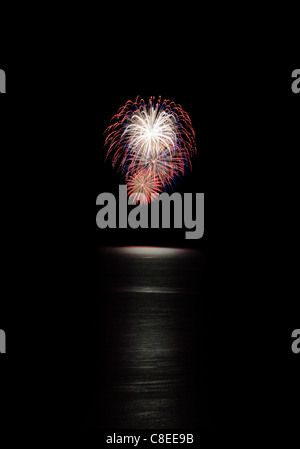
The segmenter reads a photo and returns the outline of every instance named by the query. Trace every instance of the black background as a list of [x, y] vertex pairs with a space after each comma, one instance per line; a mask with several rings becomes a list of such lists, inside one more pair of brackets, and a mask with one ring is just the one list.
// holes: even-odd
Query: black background
[[[185, 55], [175, 64], [171, 54], [149, 68], [145, 58], [138, 63], [125, 52], [117, 57], [92, 56], [79, 64], [62, 58], [37, 64], [36, 59], [2, 60], [1, 67], [7, 72], [7, 95], [1, 95], [1, 139], [5, 138], [2, 169], [3, 239], [3, 274], [8, 287], [3, 287], [0, 322], [8, 337], [7, 354], [1, 357], [1, 419], [7, 429], [23, 424], [29, 433], [45, 428], [55, 434], [58, 427], [65, 429], [67, 438], [78, 436], [78, 427], [91, 403], [94, 378], [93, 359], [94, 261], [95, 247], [105, 243], [95, 225], [95, 196], [108, 189], [117, 178], [103, 162], [103, 132], [117, 108], [130, 98], [162, 95], [181, 104], [190, 114], [197, 137], [198, 154], [193, 162], [193, 173], [182, 182], [182, 191], [205, 192], [205, 237], [195, 244], [205, 249], [208, 259], [207, 289], [211, 300], [210, 328], [211, 410], [213, 428], [226, 430], [230, 436], [237, 435], [238, 429], [245, 428], [254, 436], [259, 429], [264, 431], [266, 438], [275, 437], [282, 432], [294, 433], [297, 423], [299, 356], [291, 353], [291, 331], [299, 327], [297, 278], [298, 233], [297, 194], [297, 149], [299, 122], [299, 97], [291, 92], [291, 71], [300, 64], [278, 58], [240, 57], [239, 53], [225, 58], [223, 53]], [[166, 237], [161, 233], [154, 235], [146, 230], [133, 242], [133, 235], [118, 234], [116, 243], [142, 243], [161, 244]], [[175, 232], [169, 238], [168, 244], [185, 245], [186, 241]], [[108, 243], [116, 237], [107, 235]]]

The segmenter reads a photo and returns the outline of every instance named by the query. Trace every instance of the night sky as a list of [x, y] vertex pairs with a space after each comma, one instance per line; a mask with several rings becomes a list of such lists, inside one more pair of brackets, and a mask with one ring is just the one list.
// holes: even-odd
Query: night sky
[[[186, 84], [182, 79], [179, 85], [175, 85], [166, 73], [150, 82], [148, 76], [137, 78], [126, 77], [118, 79], [116, 83], [109, 83], [107, 89], [96, 94], [92, 99], [92, 103], [96, 112], [94, 126], [93, 145], [96, 157], [95, 170], [95, 192], [96, 196], [103, 192], [112, 192], [118, 199], [118, 186], [125, 183], [120, 173], [113, 169], [109, 159], [104, 163], [106, 151], [104, 147], [104, 130], [111, 124], [110, 120], [120, 107], [124, 105], [128, 99], [134, 101], [138, 94], [147, 102], [151, 95], [179, 103], [190, 116], [196, 135], [197, 154], [192, 159], [192, 171], [188, 170], [184, 177], [178, 180], [175, 191], [182, 193], [186, 192], [199, 193], [205, 192], [209, 180], [205, 168], [207, 164], [208, 149], [204, 144], [207, 134], [206, 126], [209, 112], [204, 106], [207, 102], [207, 95], [204, 88], [199, 89], [192, 83], [186, 88]], [[206, 236], [198, 241], [189, 242], [185, 240], [185, 230], [162, 230], [146, 229], [133, 230], [129, 228], [124, 230], [102, 230], [96, 229], [96, 241], [99, 246], [106, 244], [116, 245], [137, 244], [148, 245], [191, 246], [204, 247]], [[96, 212], [101, 208], [97, 205]]]

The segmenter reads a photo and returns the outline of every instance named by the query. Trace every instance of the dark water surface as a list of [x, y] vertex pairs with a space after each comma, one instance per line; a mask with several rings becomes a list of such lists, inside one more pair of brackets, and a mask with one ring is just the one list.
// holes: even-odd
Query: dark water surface
[[95, 318], [98, 334], [97, 355], [98, 372], [97, 389], [95, 396], [95, 410], [90, 420], [91, 425], [102, 428], [135, 428], [139, 429], [168, 428], [205, 428], [209, 421], [207, 379], [209, 372], [205, 355], [205, 348], [208, 319], [206, 315], [204, 282], [205, 276], [205, 265], [204, 254], [200, 251], [184, 249], [149, 247], [120, 247], [100, 249], [97, 254], [96, 271], [97, 316]]

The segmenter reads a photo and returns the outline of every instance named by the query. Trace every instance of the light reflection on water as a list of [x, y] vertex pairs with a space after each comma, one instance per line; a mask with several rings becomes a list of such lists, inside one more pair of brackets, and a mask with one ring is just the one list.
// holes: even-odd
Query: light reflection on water
[[193, 253], [195, 250], [186, 249], [182, 248], [155, 247], [149, 246], [127, 246], [123, 247], [106, 247], [100, 251], [113, 253], [122, 255], [128, 255], [148, 257], [152, 256], [157, 257], [168, 257], [172, 256], [185, 255], [188, 253]]
[[201, 397], [205, 398], [206, 390], [203, 378], [205, 366], [201, 351], [202, 341], [201, 324], [205, 318], [202, 309], [204, 294], [202, 285], [204, 265], [204, 256], [201, 252], [187, 249], [148, 247], [123, 247], [121, 248], [105, 248], [98, 252], [97, 279], [97, 296], [99, 300], [99, 361], [103, 378], [99, 387], [99, 411], [102, 415], [97, 425], [107, 428], [186, 428], [195, 426], [200, 416], [205, 427], [206, 405], [205, 399], [195, 413], [197, 390], [200, 384]]

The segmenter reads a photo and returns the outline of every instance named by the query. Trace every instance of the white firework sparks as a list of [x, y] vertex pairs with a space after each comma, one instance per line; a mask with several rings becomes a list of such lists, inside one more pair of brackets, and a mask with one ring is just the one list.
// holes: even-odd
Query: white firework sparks
[[158, 106], [155, 108], [151, 105], [148, 111], [146, 107], [142, 110], [138, 110], [133, 114], [124, 130], [123, 136], [127, 142], [129, 152], [136, 157], [142, 157], [147, 160], [151, 160], [161, 154], [170, 155], [172, 154], [176, 147], [177, 138], [176, 125], [176, 118], [172, 113], [168, 113], [163, 110], [159, 110]]

